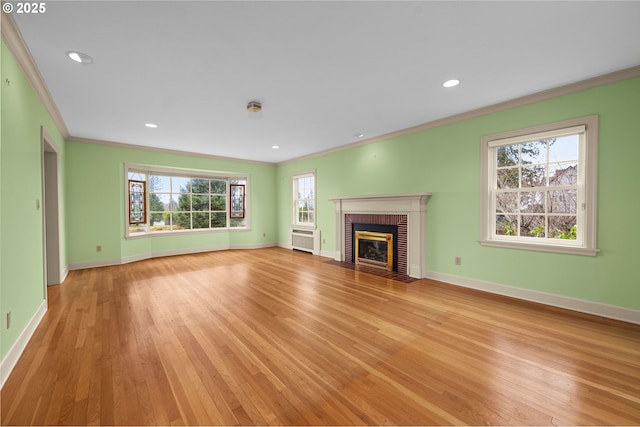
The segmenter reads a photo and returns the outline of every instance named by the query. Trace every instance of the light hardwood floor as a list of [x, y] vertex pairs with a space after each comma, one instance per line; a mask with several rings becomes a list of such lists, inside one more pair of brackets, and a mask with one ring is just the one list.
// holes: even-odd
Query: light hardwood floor
[[228, 251], [155, 259], [119, 266], [72, 271], [63, 285], [49, 288], [49, 309], [1, 393], [1, 424], [142, 425], [146, 424], [235, 425], [373, 425], [377, 424], [412, 425], [505, 425], [594, 424], [632, 425], [640, 423], [640, 327], [500, 297], [427, 280], [407, 284], [325, 263], [328, 259], [278, 248], [244, 251]]

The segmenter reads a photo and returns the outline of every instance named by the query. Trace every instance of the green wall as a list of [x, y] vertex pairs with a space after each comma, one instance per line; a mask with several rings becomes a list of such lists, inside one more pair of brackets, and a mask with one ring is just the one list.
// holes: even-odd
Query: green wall
[[[317, 172], [318, 227], [325, 242], [321, 249], [328, 254], [336, 250], [334, 205], [328, 199], [338, 196], [424, 192], [434, 193], [427, 204], [426, 238], [426, 255], [427, 271], [521, 288], [640, 310], [640, 276], [635, 264], [640, 258], [637, 225], [640, 202], [636, 176], [637, 162], [640, 157], [640, 144], [636, 127], [640, 112], [640, 78], [636, 78], [446, 125], [387, 140], [280, 165], [277, 174], [279, 197], [278, 213], [280, 242], [286, 242], [290, 216], [290, 177], [293, 172], [315, 168]], [[485, 135], [580, 117], [599, 114], [598, 248], [602, 251], [595, 257], [484, 247], [478, 243], [480, 220], [480, 138]], [[453, 265], [455, 256], [462, 257], [462, 266]]]
[[[114, 263], [174, 250], [203, 249], [213, 247], [232, 247], [255, 246], [277, 242], [275, 169], [273, 165], [194, 156], [165, 152], [67, 141], [66, 191], [67, 195], [67, 222], [71, 230], [68, 234], [68, 263]], [[239, 230], [153, 236], [125, 240], [125, 163], [223, 172], [246, 173], [250, 178], [249, 197], [250, 230]], [[102, 245], [102, 252], [96, 252], [96, 245]]]
[[[2, 320], [0, 330], [0, 356], [4, 357], [44, 300], [43, 227], [42, 209], [36, 209], [36, 201], [42, 202], [41, 145], [41, 125], [45, 128], [60, 150], [59, 154], [61, 181], [64, 177], [65, 142], [13, 56], [3, 42], [1, 49], [0, 83], [1, 87], [0, 190], [1, 198], [0, 215], [0, 311]], [[66, 265], [65, 223], [60, 225], [61, 241], [61, 265]], [[12, 314], [12, 326], [7, 330], [6, 315], [10, 310]], [[60, 215], [64, 217], [64, 206], [60, 206]], [[64, 200], [64, 188], [59, 197]]]

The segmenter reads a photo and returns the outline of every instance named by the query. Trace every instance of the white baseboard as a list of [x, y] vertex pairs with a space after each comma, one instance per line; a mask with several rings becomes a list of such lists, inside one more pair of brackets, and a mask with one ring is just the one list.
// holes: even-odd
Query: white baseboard
[[151, 252], [147, 258], [152, 258], [172, 256], [185, 255], [199, 253], [211, 252], [216, 251], [227, 250], [231, 249], [230, 245], [220, 245], [216, 246], [210, 246], [195, 248], [189, 248], [175, 249], [160, 251], [155, 251]]
[[125, 264], [153, 258], [169, 256], [183, 255], [224, 250], [245, 249], [258, 249], [276, 246], [276, 243], [268, 242], [269, 243], [253, 244], [224, 245], [195, 248], [176, 249], [161, 251], [155, 251], [117, 259], [79, 262], [75, 263], [69, 263], [68, 270], [75, 270], [109, 266]]
[[[125, 261], [125, 259], [112, 259], [110, 260], [105, 260], [87, 261], [71, 263], [69, 265], [69, 271], [91, 268], [102, 267], [122, 264], [134, 261]], [[145, 257], [150, 259], [150, 256]]]
[[276, 247], [278, 245], [274, 242], [265, 242], [267, 243], [255, 244], [236, 244], [232, 245], [227, 249], [234, 250], [240, 250], [249, 249], [247, 250], [256, 249], [260, 249], [272, 247]]
[[320, 252], [320, 256], [326, 257], [329, 258], [336, 260], [340, 255], [340, 253], [336, 251], [327, 251], [321, 250]]
[[66, 265], [63, 270], [61, 274], [60, 281], [60, 283], [63, 283], [68, 275], [69, 271], [69, 265]]
[[[123, 258], [109, 265], [115, 265], [126, 264], [153, 258], [153, 254], [147, 253], [126, 257]], [[86, 268], [92, 268], [90, 267], [83, 267]]]
[[437, 272], [427, 272], [426, 278], [464, 287], [470, 288], [492, 293], [566, 309], [636, 324], [640, 324], [640, 311], [627, 308], [584, 300], [527, 289], [520, 288], [484, 281]]
[[36, 329], [40, 323], [47, 310], [47, 301], [43, 300], [41, 304], [36, 311], [28, 323], [10, 349], [0, 363], [0, 388], [4, 386], [5, 382], [8, 378], [23, 352]]

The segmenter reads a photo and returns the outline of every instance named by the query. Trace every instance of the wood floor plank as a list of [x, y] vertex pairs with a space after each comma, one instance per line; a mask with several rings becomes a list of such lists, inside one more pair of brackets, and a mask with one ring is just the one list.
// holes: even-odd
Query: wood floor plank
[[277, 248], [215, 252], [153, 259], [125, 265], [73, 271], [62, 285], [49, 288], [49, 308], [1, 392], [0, 418], [2, 425], [559, 425], [640, 425], [640, 326], [520, 301], [428, 280], [405, 283], [328, 263], [326, 258]]

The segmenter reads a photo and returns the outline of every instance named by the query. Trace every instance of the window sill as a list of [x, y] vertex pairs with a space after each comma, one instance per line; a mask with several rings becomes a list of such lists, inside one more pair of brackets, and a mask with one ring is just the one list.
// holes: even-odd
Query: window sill
[[528, 243], [493, 240], [482, 240], [478, 242], [483, 246], [490, 247], [495, 247], [512, 249], [525, 250], [544, 252], [569, 254], [573, 255], [592, 256], [596, 256], [600, 249], [569, 246], [565, 246], [546, 244]]
[[170, 236], [189, 235], [209, 233], [236, 232], [242, 232], [251, 231], [251, 229], [247, 227], [236, 227], [232, 228], [207, 229], [193, 230], [187, 230], [167, 231], [145, 232], [138, 233], [126, 235], [124, 236], [126, 240], [132, 240], [149, 237]]

